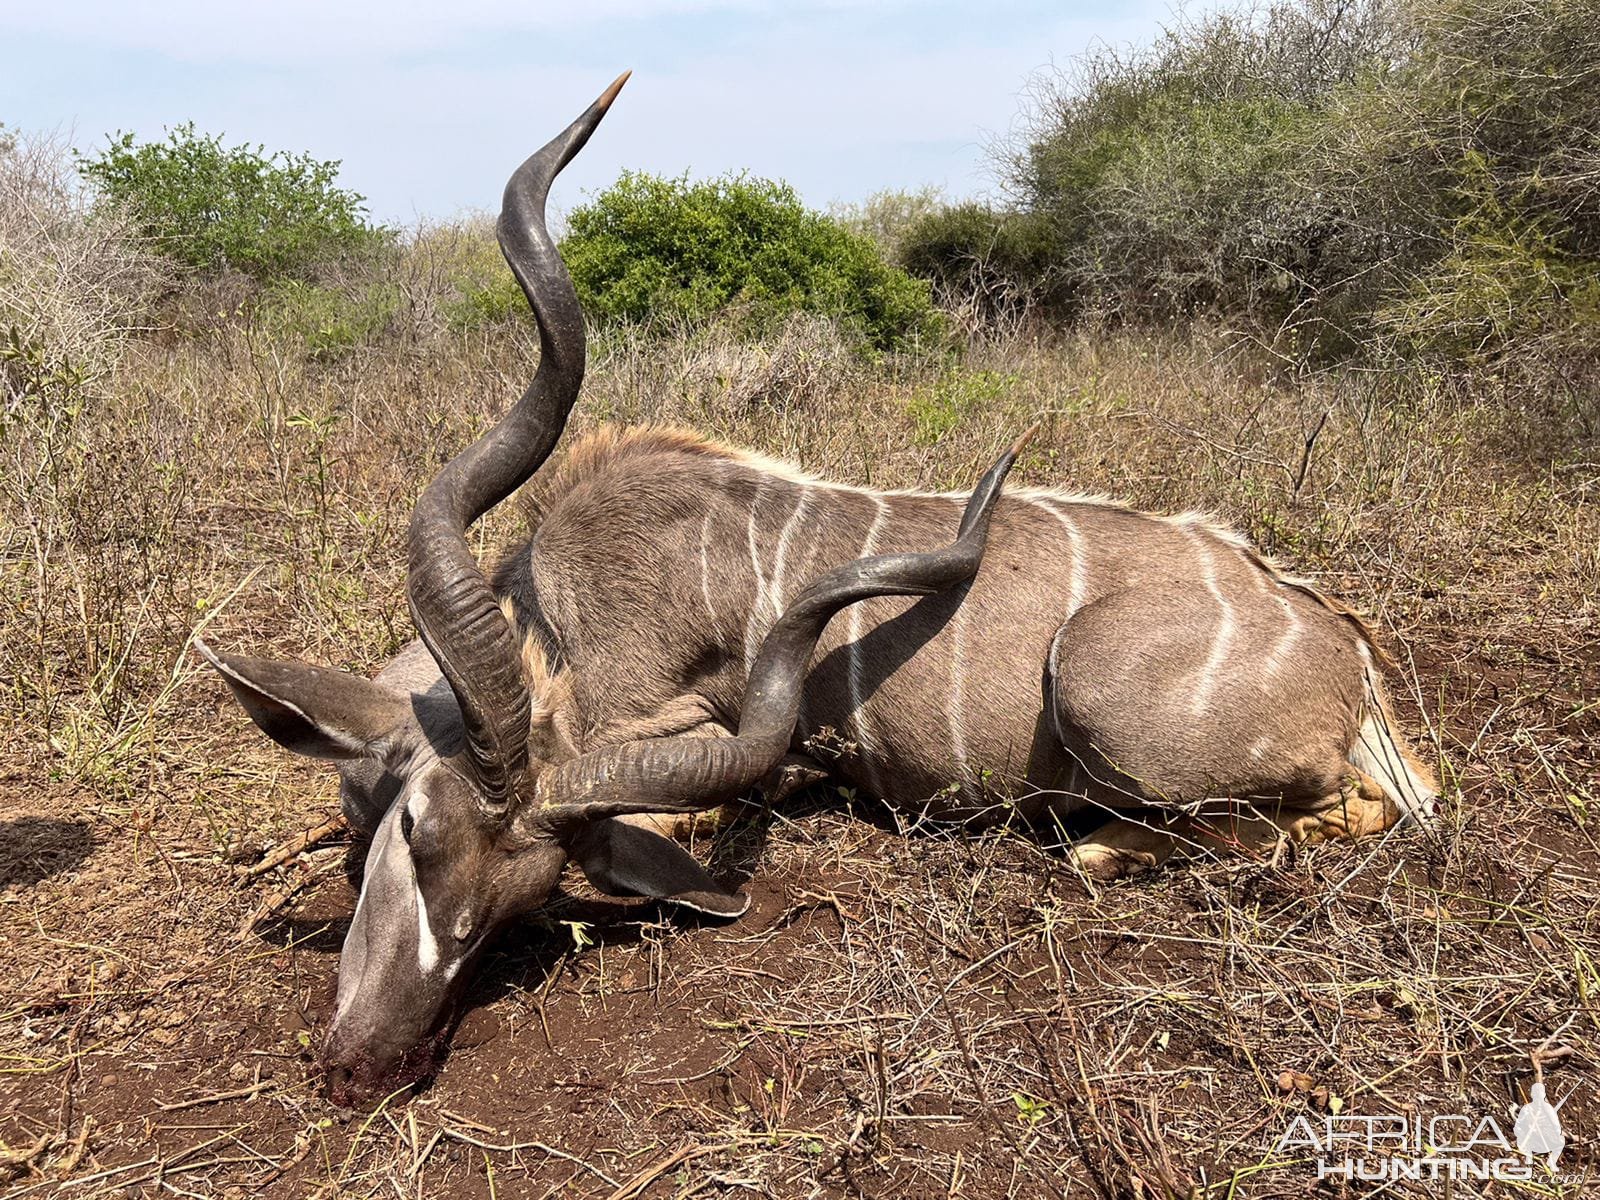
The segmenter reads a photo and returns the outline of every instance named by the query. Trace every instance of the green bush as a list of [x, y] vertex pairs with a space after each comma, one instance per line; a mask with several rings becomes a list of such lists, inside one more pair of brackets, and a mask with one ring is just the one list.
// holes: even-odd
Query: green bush
[[1039, 309], [1060, 317], [1071, 311], [1072, 290], [1062, 266], [1062, 249], [1050, 224], [1032, 213], [997, 211], [978, 203], [965, 203], [925, 214], [912, 223], [900, 238], [899, 261], [906, 270], [933, 283], [936, 294], [948, 305], [965, 308], [986, 320], [1015, 320]]
[[442, 307], [448, 327], [459, 330], [514, 321], [532, 321], [532, 312], [496, 241], [492, 228], [485, 221], [459, 228], [447, 253], [447, 278], [453, 294]]
[[357, 284], [347, 288], [325, 286], [285, 278], [267, 286], [256, 303], [256, 318], [274, 335], [302, 341], [313, 358], [332, 359], [370, 341], [388, 329], [400, 307], [400, 297], [394, 286], [383, 283]]
[[1399, 294], [1387, 300], [1377, 312], [1376, 329], [1393, 340], [1394, 348], [1403, 354], [1425, 353], [1467, 365], [1488, 362], [1507, 352], [1549, 352], [1562, 359], [1581, 354], [1591, 366], [1595, 349], [1600, 349], [1600, 261], [1586, 260], [1562, 251], [1559, 238], [1502, 213], [1472, 213], [1449, 230], [1449, 250]]
[[1600, 348], [1600, 191], [1594, 169], [1600, 158], [1600, 27], [1592, 5], [1563, 0], [1413, 0], [1405, 9], [1414, 48], [1396, 69], [1352, 101], [1348, 134], [1324, 174], [1328, 193], [1344, 206], [1360, 206], [1372, 237], [1373, 272], [1367, 285], [1379, 335], [1394, 335], [1396, 350], [1484, 360], [1508, 353], [1573, 360], [1587, 375]]
[[502, 266], [502, 271], [481, 276], [469, 274], [452, 279], [458, 295], [445, 305], [445, 316], [451, 328], [459, 330], [487, 324], [498, 324], [513, 320], [532, 320], [532, 312], [523, 293], [509, 269]]
[[1126, 318], [1158, 320], [1212, 310], [1274, 322], [1305, 313], [1307, 302], [1337, 288], [1353, 271], [1336, 252], [1342, 212], [1319, 190], [1317, 175], [1327, 155], [1327, 117], [1341, 108], [1345, 92], [1384, 67], [1395, 48], [1394, 20], [1383, 0], [1285, 0], [1259, 13], [1216, 13], [1174, 25], [1150, 48], [1127, 56], [1103, 49], [1079, 60], [1074, 70], [1044, 89], [1032, 119], [1032, 134], [1010, 162], [1010, 181], [1029, 215], [1049, 228], [1056, 269], [1082, 308]]
[[693, 326], [731, 318], [753, 332], [769, 332], [793, 312], [810, 312], [834, 319], [873, 348], [890, 351], [939, 329], [927, 284], [886, 263], [873, 242], [806, 208], [788, 185], [741, 176], [698, 182], [628, 172], [590, 203], [574, 209], [561, 248], [588, 315], [601, 321], [642, 323], [657, 320]]
[[941, 211], [945, 206], [942, 188], [929, 185], [913, 189], [884, 189], [871, 194], [863, 202], [830, 204], [829, 216], [851, 232], [868, 237], [875, 243], [887, 261], [894, 262], [899, 259], [904, 239], [909, 230], [923, 218]]
[[138, 143], [132, 134], [120, 134], [95, 156], [80, 156], [79, 171], [109, 204], [135, 213], [143, 234], [162, 253], [185, 265], [208, 270], [232, 269], [262, 280], [308, 277], [328, 260], [360, 253], [384, 238], [383, 232], [369, 225], [363, 197], [337, 185], [338, 162], [247, 146], [225, 147], [217, 137], [197, 133], [192, 123], [170, 130], [165, 141]]
[[1571, 373], [1600, 350], [1600, 186], [1600, 28], [1593, 5], [1569, 0], [1277, 0], [1264, 8], [1181, 19], [1148, 48], [1128, 53], [1097, 49], [1034, 91], [1026, 136], [1003, 163], [1015, 212], [964, 205], [921, 217], [901, 240], [900, 261], [952, 300], [999, 319], [1023, 311], [1156, 322], [1208, 313], [1241, 325], [1295, 356], [1492, 361], [1509, 353]]
[[905, 404], [905, 410], [912, 423], [916, 443], [927, 447], [936, 444], [957, 427], [969, 413], [990, 406], [1019, 384], [1018, 375], [989, 370], [963, 371], [958, 368], [946, 373], [930, 386], [913, 393]]

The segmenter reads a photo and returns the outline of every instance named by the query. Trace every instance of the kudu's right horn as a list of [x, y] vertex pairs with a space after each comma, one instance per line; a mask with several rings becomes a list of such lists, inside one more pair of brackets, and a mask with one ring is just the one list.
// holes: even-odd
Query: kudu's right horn
[[557, 825], [641, 812], [697, 811], [715, 807], [747, 791], [778, 765], [793, 739], [806, 669], [830, 617], [850, 604], [875, 596], [936, 594], [974, 578], [981, 564], [993, 505], [1017, 456], [1036, 430], [1036, 425], [1015, 442], [983, 477], [967, 504], [955, 542], [945, 548], [925, 553], [895, 553], [863, 558], [834, 569], [803, 590], [767, 633], [749, 676], [737, 734], [723, 738], [674, 737], [634, 741], [596, 750], [542, 773], [537, 782], [538, 809], [528, 809], [529, 819]]
[[522, 164], [507, 183], [496, 233], [503, 253], [528, 300], [539, 326], [541, 351], [536, 375], [523, 396], [493, 428], [447, 464], [419, 497], [410, 520], [408, 597], [414, 622], [461, 705], [466, 734], [465, 759], [488, 816], [501, 817], [510, 809], [527, 761], [530, 703], [515, 636], [465, 539], [466, 528], [527, 480], [554, 450], [578, 394], [585, 368], [585, 338], [582, 311], [569, 275], [547, 230], [544, 211], [551, 181], [585, 144], [628, 77], [625, 72], [569, 127]]

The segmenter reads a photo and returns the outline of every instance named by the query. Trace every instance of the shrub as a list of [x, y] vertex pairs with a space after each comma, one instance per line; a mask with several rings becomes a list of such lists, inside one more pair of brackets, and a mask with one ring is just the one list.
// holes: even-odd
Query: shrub
[[[170, 277], [170, 265], [142, 245], [125, 214], [106, 204], [92, 208], [78, 187], [67, 148], [53, 139], [17, 136], [0, 129], [0, 648], [11, 670], [1, 725], [19, 710], [58, 746], [66, 732], [59, 718], [64, 686], [84, 693], [77, 711], [86, 723], [115, 710], [128, 682], [143, 666], [138, 649], [160, 606], [156, 594], [167, 585], [138, 553], [137, 539], [161, 522], [153, 512], [169, 502], [187, 509], [179, 490], [145, 486], [150, 478], [129, 464], [159, 454], [144, 423], [105, 419], [131, 336], [147, 325], [151, 302]], [[120, 606], [135, 590], [141, 592], [137, 605]]]
[[447, 319], [452, 328], [463, 329], [485, 324], [497, 324], [512, 320], [532, 320], [532, 312], [523, 293], [509, 269], [502, 264], [502, 269], [496, 273], [483, 275], [463, 275], [454, 280], [457, 296], [445, 306]]
[[1397, 350], [1484, 359], [1507, 353], [1588, 358], [1600, 351], [1600, 307], [1595, 281], [1600, 270], [1600, 189], [1595, 186], [1595, 164], [1600, 161], [1600, 29], [1591, 6], [1559, 0], [1417, 0], [1405, 9], [1412, 48], [1405, 61], [1353, 104], [1345, 151], [1332, 159], [1325, 174], [1328, 190], [1347, 206], [1361, 205], [1374, 232], [1372, 297], [1380, 335], [1392, 336]]
[[869, 346], [891, 350], [939, 328], [928, 285], [887, 264], [871, 241], [806, 208], [788, 185], [741, 176], [694, 183], [629, 172], [590, 203], [574, 209], [561, 247], [588, 315], [596, 320], [639, 323], [659, 320], [692, 327], [732, 316], [750, 332], [770, 332], [791, 312], [809, 312], [834, 319]]
[[0, 400], [8, 404], [21, 395], [77, 391], [110, 375], [118, 364], [127, 335], [147, 322], [150, 300], [166, 281], [165, 265], [142, 244], [125, 213], [106, 205], [91, 209], [73, 182], [67, 150], [53, 139], [23, 137], [0, 128]]
[[1288, 0], [1259, 13], [1216, 13], [1174, 25], [1150, 48], [1127, 56], [1105, 49], [1079, 59], [1074, 69], [1041, 86], [1028, 140], [1009, 162], [1010, 181], [1030, 214], [1050, 227], [1056, 266], [1083, 307], [1137, 319], [1161, 319], [1214, 309], [1276, 322], [1353, 274], [1353, 264], [1333, 253], [1341, 213], [1318, 189], [1316, 176], [1326, 148], [1324, 115], [1338, 107], [1344, 90], [1382, 69], [1397, 42], [1392, 18], [1383, 0]]
[[914, 222], [901, 237], [899, 261], [910, 273], [929, 279], [942, 302], [987, 321], [1017, 321], [1038, 308], [1059, 316], [1069, 312], [1072, 292], [1061, 264], [1062, 254], [1050, 224], [1031, 213], [997, 211], [978, 203], [965, 203], [925, 214]]
[[312, 357], [331, 360], [373, 339], [388, 329], [400, 307], [400, 297], [394, 286], [380, 282], [357, 283], [344, 287], [326, 286], [287, 278], [268, 285], [257, 301], [256, 315], [275, 335], [301, 340]]
[[443, 305], [443, 314], [449, 327], [456, 330], [515, 321], [532, 321], [532, 312], [498, 245], [492, 222], [483, 217], [452, 226], [448, 240], [437, 229], [430, 238], [440, 251], [450, 295]]
[[905, 410], [913, 425], [915, 443], [924, 446], [935, 445], [959, 426], [968, 415], [994, 403], [1019, 385], [1020, 376], [989, 370], [963, 371], [953, 368], [928, 386], [915, 391], [906, 401]]
[[1152, 322], [1212, 313], [1245, 326], [1295, 357], [1359, 355], [1405, 361], [1421, 354], [1487, 363], [1510, 353], [1567, 373], [1600, 350], [1600, 191], [1600, 29], [1591, 6], [1564, 0], [1280, 0], [1263, 9], [1180, 19], [1149, 48], [1129, 53], [1098, 49], [1036, 87], [1025, 138], [1002, 164], [1017, 208], [1007, 213], [967, 204], [919, 218], [901, 240], [901, 263], [990, 321], [1043, 305], [1059, 317], [1089, 314]]
[[80, 157], [79, 170], [109, 204], [135, 213], [150, 244], [181, 264], [208, 270], [234, 269], [261, 280], [308, 277], [328, 259], [362, 252], [385, 235], [368, 223], [363, 197], [337, 185], [339, 162], [246, 146], [225, 147], [217, 137], [198, 133], [190, 123], [169, 131], [166, 141], [137, 143], [133, 134], [121, 134], [97, 155]]
[[888, 262], [898, 262], [906, 234], [922, 219], [940, 211], [945, 207], [942, 188], [929, 185], [915, 189], [886, 189], [873, 193], [859, 203], [839, 203], [830, 206], [829, 215], [850, 232], [871, 238]]

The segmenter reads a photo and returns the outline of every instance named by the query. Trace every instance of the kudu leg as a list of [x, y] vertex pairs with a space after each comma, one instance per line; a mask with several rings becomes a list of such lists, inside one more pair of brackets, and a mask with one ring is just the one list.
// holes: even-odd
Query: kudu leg
[[1233, 811], [1198, 817], [1177, 815], [1164, 820], [1155, 812], [1148, 819], [1116, 818], [1072, 845], [1072, 860], [1089, 877], [1103, 882], [1123, 878], [1157, 866], [1170, 859], [1232, 853], [1266, 856], [1286, 840], [1298, 840], [1284, 824], [1245, 805]]
[[1366, 836], [1389, 828], [1402, 818], [1395, 800], [1353, 755], [1348, 736], [1363, 694], [1361, 658], [1350, 652], [1348, 628], [1312, 610], [1301, 611], [1299, 639], [1327, 638], [1319, 671], [1288, 671], [1272, 660], [1272, 649], [1283, 637], [1279, 610], [1264, 626], [1241, 617], [1220, 623], [1214, 600], [1182, 589], [1143, 587], [1105, 596], [1081, 608], [1057, 631], [1047, 673], [1055, 732], [1069, 756], [1085, 765], [1091, 801], [1128, 816], [1099, 829], [1076, 847], [1077, 861], [1090, 876], [1110, 879], [1173, 857], [1228, 853], [1271, 855], [1285, 845]]
[[1220, 812], [1199, 816], [1175, 816], [1168, 820], [1147, 822], [1126, 818], [1113, 819], [1073, 845], [1072, 859], [1089, 877], [1102, 881], [1116, 880], [1156, 866], [1169, 859], [1232, 853], [1253, 857], [1272, 856], [1288, 844], [1307, 845], [1338, 839], [1355, 840], [1387, 830], [1400, 822], [1403, 814], [1378, 783], [1359, 771], [1353, 771], [1348, 784], [1317, 809], [1276, 809], [1268, 804], [1240, 804], [1224, 807], [1218, 801]]
[[1353, 768], [1351, 778], [1344, 788], [1329, 798], [1325, 807], [1301, 817], [1291, 831], [1291, 839], [1306, 845], [1341, 838], [1353, 840], [1385, 831], [1401, 822], [1403, 815], [1397, 804], [1373, 778]]
[[1076, 866], [1092, 879], [1104, 882], [1126, 877], [1155, 867], [1172, 856], [1179, 844], [1173, 833], [1131, 820], [1117, 818], [1106, 823], [1072, 845], [1071, 857]]

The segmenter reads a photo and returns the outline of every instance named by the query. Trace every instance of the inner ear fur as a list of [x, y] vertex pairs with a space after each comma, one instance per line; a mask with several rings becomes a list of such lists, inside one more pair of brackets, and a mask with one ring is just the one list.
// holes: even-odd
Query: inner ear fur
[[197, 638], [195, 647], [221, 675], [255, 724], [276, 742], [295, 753], [332, 760], [382, 756], [390, 751], [412, 715], [409, 696], [357, 675], [294, 661], [279, 661], [219, 653]]

